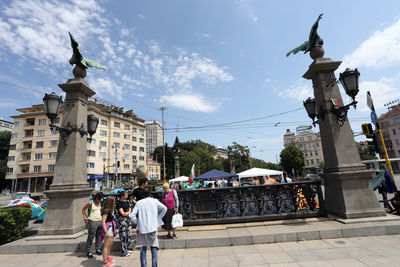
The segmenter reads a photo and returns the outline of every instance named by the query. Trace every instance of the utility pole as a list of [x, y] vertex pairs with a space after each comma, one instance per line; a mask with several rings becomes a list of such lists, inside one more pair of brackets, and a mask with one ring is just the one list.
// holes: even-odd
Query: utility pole
[[[395, 179], [395, 177], [391, 165], [387, 151], [385, 144], [380, 126], [378, 120], [376, 120], [376, 124], [375, 125], [377, 130], [379, 134], [380, 140], [384, 154], [385, 158], [385, 161], [389, 172], [392, 176], [395, 184], [397, 188], [397, 185]], [[371, 102], [370, 108], [373, 113], [375, 113], [375, 108], [372, 101]], [[372, 99], [370, 92], [369, 90], [367, 93], [368, 97]]]
[[164, 115], [164, 111], [168, 110], [169, 109], [165, 106], [162, 106], [158, 108], [162, 113], [162, 129], [163, 137], [162, 141], [163, 145], [163, 171], [164, 183], [166, 183], [166, 169], [165, 148], [165, 138], [164, 134], [165, 124]]

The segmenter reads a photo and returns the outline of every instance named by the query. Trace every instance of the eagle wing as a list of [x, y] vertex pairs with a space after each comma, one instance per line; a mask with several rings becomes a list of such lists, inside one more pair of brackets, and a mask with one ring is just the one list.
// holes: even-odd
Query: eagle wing
[[83, 60], [85, 62], [87, 67], [94, 67], [98, 69], [101, 69], [105, 71], [107, 69], [99, 63], [97, 62], [84, 57]]
[[309, 46], [309, 42], [307, 41], [304, 42], [304, 43], [288, 52], [286, 55], [287, 57], [291, 54], [293, 53], [294, 54], [298, 53], [300, 51], [305, 51], [307, 50]]

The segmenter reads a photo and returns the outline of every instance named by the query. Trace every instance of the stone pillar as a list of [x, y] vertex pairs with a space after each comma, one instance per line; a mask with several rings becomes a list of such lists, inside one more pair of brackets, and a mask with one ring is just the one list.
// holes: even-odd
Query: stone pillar
[[[49, 199], [47, 211], [43, 225], [37, 234], [41, 235], [70, 235], [84, 230], [85, 224], [82, 216], [81, 209], [89, 200], [89, 195], [92, 190], [87, 183], [87, 136], [82, 137], [78, 132], [73, 132], [69, 137], [68, 141], [64, 144], [60, 136], [57, 154], [53, 182], [49, 190], [43, 191]], [[87, 114], [88, 98], [95, 93], [83, 79], [74, 74], [76, 78], [68, 80], [65, 84], [59, 84], [59, 86], [66, 94], [63, 110], [62, 127], [65, 127], [69, 123], [73, 126], [81, 127], [82, 123], [87, 130]]]
[[385, 211], [381, 208], [369, 182], [372, 177], [371, 173], [361, 161], [354, 139], [352, 130], [347, 118], [342, 126], [340, 126], [337, 117], [329, 111], [332, 107], [331, 99], [337, 99], [340, 107], [344, 105], [341, 96], [334, 72], [340, 65], [342, 61], [333, 61], [329, 58], [322, 58], [323, 51], [319, 55], [309, 67], [308, 71], [303, 76], [303, 78], [312, 80], [317, 110], [320, 114], [320, 107], [324, 110], [329, 112], [323, 118], [319, 117], [319, 125], [325, 165], [323, 177], [325, 185], [325, 196], [326, 206], [328, 213], [345, 218], [358, 218], [363, 217], [386, 216]]
[[229, 151], [228, 156], [230, 164], [230, 173], [232, 174], [236, 174], [235, 166], [235, 162], [234, 155], [231, 151], [230, 153]]
[[175, 177], [180, 177], [180, 170], [179, 157], [177, 153], [174, 158], [174, 173]]

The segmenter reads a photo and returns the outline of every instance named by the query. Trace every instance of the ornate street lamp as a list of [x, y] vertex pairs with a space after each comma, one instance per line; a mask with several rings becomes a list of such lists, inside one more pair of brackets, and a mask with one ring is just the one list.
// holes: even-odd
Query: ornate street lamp
[[50, 119], [50, 124], [49, 126], [51, 130], [56, 129], [60, 134], [62, 140], [65, 145], [70, 135], [74, 132], [79, 132], [82, 137], [89, 134], [89, 141], [91, 138], [96, 131], [98, 126], [99, 120], [96, 116], [92, 115], [87, 115], [87, 126], [88, 130], [86, 131], [83, 124], [83, 122], [79, 128], [76, 126], [72, 126], [69, 121], [65, 127], [60, 127], [55, 125], [54, 122], [58, 115], [60, 107], [62, 103], [62, 98], [53, 92], [50, 94], [45, 94], [45, 97], [43, 99], [45, 112], [46, 116]]
[[45, 97], [43, 98], [44, 106], [44, 110], [46, 115], [50, 120], [52, 125], [54, 121], [57, 118], [58, 114], [62, 101], [62, 97], [59, 96], [53, 92], [50, 94], [45, 94]]
[[315, 118], [317, 117], [316, 104], [315, 98], [313, 98], [309, 97], [306, 101], [303, 101], [303, 104], [306, 110], [308, 115], [313, 121], [313, 122], [314, 127], [317, 122], [315, 122]]
[[347, 95], [351, 97], [353, 100], [353, 102], [355, 102], [355, 98], [359, 91], [359, 78], [360, 74], [358, 70], [356, 69], [351, 71], [348, 67], [344, 72], [340, 74], [339, 80], [343, 87]]

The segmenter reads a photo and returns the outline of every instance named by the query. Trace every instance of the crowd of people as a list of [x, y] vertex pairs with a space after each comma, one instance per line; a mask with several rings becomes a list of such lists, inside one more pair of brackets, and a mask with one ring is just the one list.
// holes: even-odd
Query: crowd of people
[[162, 226], [168, 233], [166, 237], [172, 239], [176, 238], [175, 230], [172, 226], [172, 217], [179, 211], [179, 203], [178, 196], [175, 190], [171, 189], [168, 184], [163, 184], [162, 204], [158, 199], [152, 198], [148, 186], [148, 180], [144, 178], [139, 180], [138, 187], [133, 190], [130, 194], [124, 190], [120, 191], [118, 197], [104, 195], [100, 192], [91, 195], [91, 199], [82, 209], [82, 214], [88, 231], [88, 235], [86, 245], [87, 258], [93, 258], [92, 244], [95, 239], [95, 253], [98, 255], [103, 255], [103, 266], [113, 266], [116, 260], [110, 256], [111, 247], [117, 234], [119, 235], [121, 257], [129, 257], [133, 249], [133, 227], [136, 227], [136, 241], [135, 248], [141, 250], [140, 255], [140, 262], [142, 267], [147, 266], [146, 253], [149, 246], [152, 256], [152, 267], [158, 266], [158, 228]]

